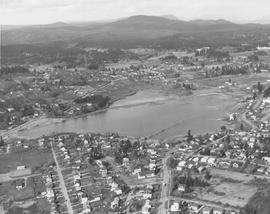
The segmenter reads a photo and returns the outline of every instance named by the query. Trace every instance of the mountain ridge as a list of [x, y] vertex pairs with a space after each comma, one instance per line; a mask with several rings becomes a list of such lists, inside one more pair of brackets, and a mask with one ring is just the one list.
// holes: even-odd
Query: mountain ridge
[[213, 34], [221, 32], [231, 32], [269, 30], [270, 25], [252, 24], [237, 24], [223, 19], [211, 20], [194, 20], [188, 21], [169, 19], [165, 17], [157, 16], [138, 15], [104, 23], [93, 23], [85, 24], [67, 23], [59, 22], [47, 25], [43, 25], [22, 27], [16, 29], [4, 30], [2, 36], [2, 43], [7, 45], [16, 44], [27, 44], [50, 43], [60, 41], [73, 42], [84, 42], [94, 44], [96, 43], [101, 44], [124, 41], [133, 43], [143, 41], [151, 41], [176, 35], [189, 35], [194, 37], [197, 34]]

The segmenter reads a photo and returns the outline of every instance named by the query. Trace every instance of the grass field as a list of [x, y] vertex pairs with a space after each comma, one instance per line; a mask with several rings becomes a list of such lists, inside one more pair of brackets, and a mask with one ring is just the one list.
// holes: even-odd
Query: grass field
[[0, 197], [3, 196], [11, 196], [13, 197], [15, 201], [21, 201], [29, 199], [34, 198], [34, 191], [32, 187], [26, 187], [20, 190], [18, 190], [16, 189], [14, 183], [13, 185], [13, 181], [9, 182], [6, 182], [1, 184], [0, 187]]
[[231, 206], [239, 207], [243, 207], [247, 204], [250, 199], [257, 191], [257, 187], [250, 184], [250, 181], [254, 179], [254, 176], [248, 176], [245, 174], [234, 172], [225, 171], [225, 170], [214, 169], [211, 171], [212, 177], [211, 182], [211, 186], [201, 191], [200, 190], [196, 191], [198, 198], [202, 200], [212, 201], [217, 203], [228, 204]]
[[0, 163], [1, 161], [0, 168], [0, 173], [6, 173], [12, 170], [15, 170], [17, 166], [26, 165], [24, 166], [33, 168], [41, 166], [46, 163], [52, 162], [54, 160], [50, 151], [34, 151], [32, 152], [27, 152], [15, 153], [5, 154], [0, 156]]

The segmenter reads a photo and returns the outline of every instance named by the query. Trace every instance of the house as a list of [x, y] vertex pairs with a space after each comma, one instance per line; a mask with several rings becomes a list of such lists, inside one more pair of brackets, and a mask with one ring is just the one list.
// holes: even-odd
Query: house
[[230, 167], [230, 163], [225, 161], [220, 161], [219, 164], [219, 166], [225, 168], [229, 168]]
[[232, 164], [233, 168], [239, 168], [239, 164], [235, 162], [234, 164], [233, 162], [233, 166]]
[[111, 209], [116, 209], [119, 205], [119, 199], [120, 201], [119, 197], [115, 197], [113, 201], [111, 203]]
[[6, 109], [8, 110], [6, 111], [11, 112], [15, 110], [13, 107], [12, 107]]
[[126, 166], [127, 167], [129, 163], [129, 159], [126, 157], [124, 157], [122, 161], [123, 166]]
[[187, 167], [189, 168], [187, 169], [191, 169], [195, 166], [191, 163], [190, 164], [189, 163]]
[[18, 179], [20, 180], [16, 180], [15, 183], [16, 189], [20, 190], [21, 189], [25, 187], [25, 180], [23, 179]]
[[184, 167], [186, 165], [186, 161], [180, 161], [178, 164], [179, 167]]
[[80, 180], [80, 175], [76, 174], [77, 175], [73, 175], [73, 177], [74, 181], [79, 180]]
[[223, 214], [224, 212], [225, 211], [221, 208], [214, 208], [213, 210], [213, 214]]
[[175, 202], [171, 205], [170, 209], [172, 213], [173, 212], [179, 211], [180, 205], [179, 207], [179, 203]]
[[139, 169], [133, 169], [135, 170], [131, 173], [134, 175], [135, 175], [141, 172], [141, 168], [137, 168]]
[[266, 168], [260, 167], [262, 168], [258, 168], [257, 171], [259, 173], [264, 173], [265, 169]]
[[150, 178], [155, 176], [155, 174], [153, 170], [148, 170], [150, 171], [143, 171], [139, 173], [138, 174], [138, 179]]
[[100, 169], [100, 174], [103, 176], [101, 177], [106, 177], [107, 175], [107, 169]]
[[115, 194], [117, 195], [121, 195], [122, 194], [122, 190], [118, 188], [114, 190]]
[[153, 149], [149, 149], [146, 151], [152, 155], [156, 155], [158, 153]]
[[210, 207], [204, 207], [202, 211], [202, 214], [212, 214], [212, 208]]
[[146, 175], [147, 178], [150, 178], [155, 176], [154, 170], [152, 170], [148, 171], [148, 173]]
[[190, 209], [193, 211], [197, 213], [199, 211], [200, 207], [200, 205], [198, 204], [192, 203], [194, 204], [190, 204]]
[[88, 198], [87, 197], [83, 197], [82, 196], [81, 201], [82, 204], [86, 204], [88, 202]]
[[179, 184], [177, 189], [178, 189], [179, 192], [185, 192], [186, 190], [186, 185], [182, 184]]
[[41, 148], [43, 146], [45, 141], [44, 138], [42, 138], [38, 140], [38, 143]]
[[194, 159], [193, 157], [193, 161], [196, 163], [199, 162], [199, 157], [195, 157]]
[[180, 171], [184, 170], [183, 169], [183, 167], [177, 166], [177, 170]]
[[97, 165], [101, 168], [103, 168], [103, 164], [101, 160], [96, 160]]
[[199, 173], [202, 173], [205, 169], [206, 171], [206, 167], [202, 166], [199, 166], [198, 169]]
[[150, 170], [154, 170], [156, 168], [156, 164], [155, 163], [151, 163], [150, 162], [149, 167]]
[[207, 160], [208, 164], [209, 164], [213, 166], [215, 165], [216, 159], [217, 158], [211, 157]]
[[143, 195], [143, 199], [151, 199], [152, 198], [152, 194], [150, 193], [144, 193]]
[[206, 157], [202, 157], [200, 161], [202, 162], [200, 163], [207, 163], [208, 157], [204, 156]]
[[143, 207], [142, 208], [142, 214], [150, 214], [149, 209], [151, 208], [150, 201], [151, 200], [146, 200], [146, 201]]
[[[100, 197], [96, 197], [90, 201], [88, 202], [91, 203], [92, 203], [100, 201], [102, 199]], [[82, 198], [83, 198], [83, 197], [82, 196]]]
[[265, 157], [267, 156], [263, 157], [262, 156], [262, 160], [263, 160], [268, 163], [270, 163], [270, 157]]
[[270, 104], [270, 97], [265, 98], [263, 99], [263, 103], [265, 103]]
[[138, 179], [145, 179], [146, 178], [146, 174], [147, 173], [141, 172], [139, 173], [138, 174]]
[[66, 160], [70, 159], [70, 156], [67, 154], [66, 153], [64, 159]]
[[24, 165], [20, 166], [17, 166], [17, 170], [22, 170], [26, 169], [26, 166]]

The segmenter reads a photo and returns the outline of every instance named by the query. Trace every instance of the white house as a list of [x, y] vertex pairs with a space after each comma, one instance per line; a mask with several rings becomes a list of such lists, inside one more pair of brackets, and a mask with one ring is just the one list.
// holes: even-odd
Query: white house
[[179, 203], [175, 202], [171, 205], [170, 210], [173, 212], [179, 211]]

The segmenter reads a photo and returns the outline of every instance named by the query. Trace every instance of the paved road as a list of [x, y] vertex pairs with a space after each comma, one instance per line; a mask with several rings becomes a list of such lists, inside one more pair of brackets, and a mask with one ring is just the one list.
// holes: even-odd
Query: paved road
[[[160, 200], [161, 204], [159, 207], [158, 213], [161, 214], [166, 214], [167, 212], [167, 208], [166, 210], [165, 204], [168, 199], [168, 194], [170, 187], [169, 189], [170, 183], [170, 179], [171, 175], [170, 171], [167, 166], [167, 160], [171, 157], [169, 156], [165, 156], [167, 157], [163, 159], [163, 181], [162, 185], [161, 196]], [[167, 185], [164, 185], [165, 184]]]
[[[162, 159], [163, 171], [163, 178], [161, 194], [160, 203], [161, 203], [160, 207], [159, 205], [158, 214], [166, 214], [167, 212], [167, 210], [165, 206], [166, 200], [167, 202], [170, 198], [170, 192], [171, 176], [171, 172], [168, 168], [166, 162], [167, 164], [167, 160], [171, 157], [170, 153], [174, 151], [174, 149], [170, 149], [167, 154], [163, 160]], [[216, 143], [220, 141], [224, 138], [227, 136], [225, 136], [216, 140], [211, 143], [212, 144]]]
[[66, 201], [67, 209], [68, 207], [68, 212], [69, 214], [73, 214], [73, 210], [72, 207], [68, 194], [65, 184], [64, 179], [62, 174], [61, 169], [59, 165], [58, 160], [57, 160], [55, 152], [53, 148], [52, 144], [51, 142], [51, 146], [54, 159], [55, 162], [57, 167], [57, 171], [59, 179], [60, 185], [61, 190]]
[[[159, 214], [163, 214], [167, 213], [167, 210], [165, 206], [166, 201], [173, 199], [174, 200], [186, 200], [184, 201], [199, 203], [205, 206], [220, 207], [222, 207], [216, 204], [217, 203], [206, 202], [195, 200], [182, 199], [177, 197], [173, 197], [169, 196], [170, 182], [170, 178], [171, 176], [170, 171], [167, 166], [166, 163], [170, 156], [171, 155], [167, 155], [163, 160], [163, 181], [160, 200], [161, 204], [158, 211]], [[253, 122], [248, 120], [246, 117], [246, 110], [243, 114], [242, 113], [238, 119], [239, 120], [240, 120], [251, 127], [253, 129], [257, 129], [257, 127]], [[260, 105], [262, 101], [262, 96], [260, 96], [256, 101], [256, 102], [253, 106], [254, 110], [258, 108]], [[207, 145], [208, 146], [219, 142], [227, 136], [225, 134], [225, 136], [214, 141]], [[258, 176], [263, 177], [265, 176], [262, 176], [258, 175]], [[171, 151], [167, 153], [170, 154]]]

